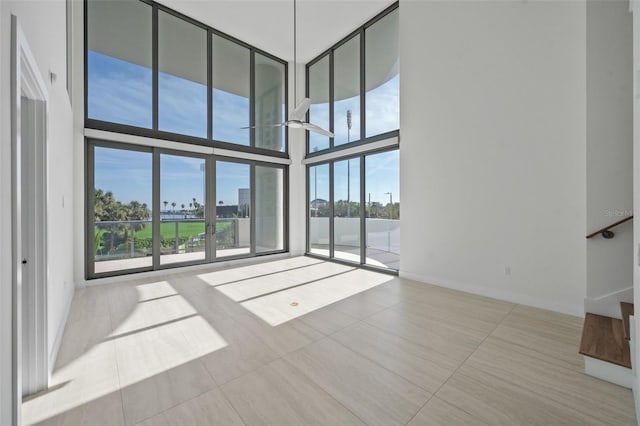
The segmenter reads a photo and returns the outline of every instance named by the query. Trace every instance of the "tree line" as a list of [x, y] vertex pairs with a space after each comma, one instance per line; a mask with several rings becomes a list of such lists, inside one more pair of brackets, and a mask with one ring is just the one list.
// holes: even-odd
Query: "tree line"
[[[368, 218], [392, 219], [396, 220], [400, 218], [400, 202], [395, 202], [392, 206], [389, 202], [385, 205], [379, 202], [365, 203], [366, 214]], [[337, 217], [360, 217], [360, 203], [353, 201], [349, 202], [345, 200], [339, 200], [335, 202], [333, 214]], [[312, 210], [311, 217], [329, 217], [331, 214], [331, 205], [325, 200], [314, 200], [311, 204]]]

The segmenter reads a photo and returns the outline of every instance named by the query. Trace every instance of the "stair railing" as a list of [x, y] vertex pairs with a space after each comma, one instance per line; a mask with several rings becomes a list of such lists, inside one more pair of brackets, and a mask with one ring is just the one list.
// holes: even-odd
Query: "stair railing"
[[610, 229], [622, 224], [633, 219], [633, 214], [608, 226], [600, 229], [586, 236], [587, 239], [589, 239], [599, 234], [600, 234], [606, 239], [612, 239], [615, 235]]

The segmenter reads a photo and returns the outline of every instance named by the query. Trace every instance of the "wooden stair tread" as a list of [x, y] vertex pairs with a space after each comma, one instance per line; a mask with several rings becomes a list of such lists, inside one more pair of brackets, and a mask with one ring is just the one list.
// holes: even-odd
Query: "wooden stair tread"
[[605, 361], [622, 366], [627, 368], [631, 368], [629, 343], [624, 337], [622, 320], [589, 313], [586, 313], [580, 347], [580, 354]]
[[632, 303], [620, 302], [622, 315], [623, 327], [624, 336], [626, 340], [630, 340], [630, 331], [629, 316], [634, 314], [634, 306]]

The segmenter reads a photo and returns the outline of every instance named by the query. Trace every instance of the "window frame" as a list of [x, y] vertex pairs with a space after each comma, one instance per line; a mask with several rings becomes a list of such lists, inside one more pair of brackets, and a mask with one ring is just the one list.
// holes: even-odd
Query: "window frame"
[[[284, 93], [285, 115], [288, 116], [289, 106], [288, 62], [249, 44], [152, 0], [131, 0], [144, 3], [152, 7], [152, 125], [150, 129], [89, 118], [88, 103], [88, 54], [89, 50], [88, 41], [88, 12], [90, 0], [84, 0], [84, 127], [86, 128], [180, 142], [190, 144], [231, 150], [282, 158], [289, 158], [289, 129], [285, 130], [284, 152], [255, 147], [255, 129], [250, 129], [250, 145], [246, 146], [233, 143], [216, 140], [212, 138], [213, 111], [212, 96], [213, 85], [212, 70], [213, 65], [212, 56], [212, 36], [216, 35], [248, 49], [250, 53], [250, 126], [255, 125], [255, 54], [259, 54], [284, 65]], [[159, 130], [158, 125], [158, 15], [159, 11], [167, 13], [207, 31], [207, 137], [203, 138], [163, 131]]]
[[[329, 148], [312, 152], [310, 152], [310, 144], [309, 131], [306, 135], [305, 150], [306, 155], [305, 158], [311, 158], [329, 153], [336, 152], [382, 140], [389, 139], [395, 137], [399, 138], [400, 130], [398, 129], [375, 135], [366, 137], [366, 85], [365, 81], [366, 75], [365, 62], [366, 46], [366, 30], [389, 14], [399, 9], [399, 2], [395, 2], [377, 15], [330, 47], [326, 50], [322, 52], [305, 65], [305, 94], [308, 98], [310, 89], [309, 80], [309, 75], [310, 67], [321, 60], [327, 55], [329, 58], [329, 97], [330, 131], [334, 132], [334, 104], [335, 100], [334, 91], [334, 66], [335, 68], [334, 57], [335, 51], [343, 45], [351, 40], [355, 37], [360, 36], [360, 55], [359, 59], [360, 67], [360, 139], [352, 142], [339, 145], [334, 145], [334, 138], [329, 138]], [[309, 118], [309, 114], [307, 114], [307, 121]]]
[[[186, 266], [218, 263], [241, 259], [253, 258], [289, 252], [290, 243], [289, 204], [290, 197], [289, 178], [289, 165], [261, 160], [241, 158], [213, 153], [205, 153], [169, 148], [85, 137], [85, 229], [85, 276], [87, 280], [126, 275], [142, 272], [171, 269]], [[220, 161], [246, 164], [250, 166], [250, 198], [252, 207], [250, 219], [250, 253], [233, 256], [216, 257], [215, 241], [208, 242], [204, 260], [178, 262], [161, 265], [160, 260], [160, 183], [161, 179], [160, 158], [162, 154], [205, 159], [205, 193], [210, 200], [216, 200], [216, 162]], [[95, 273], [94, 235], [95, 219], [94, 211], [95, 201], [95, 147], [150, 153], [152, 157], [152, 199], [151, 204], [152, 248], [152, 266], [148, 267], [127, 269], [99, 273]], [[256, 217], [254, 213], [256, 192], [255, 177], [255, 166], [274, 168], [283, 170], [283, 249], [258, 252], [256, 250]], [[215, 225], [215, 201], [213, 206], [206, 200], [205, 224], [211, 222]]]
[[[399, 274], [398, 270], [387, 268], [379, 267], [366, 263], [367, 252], [366, 247], [367, 242], [366, 223], [366, 157], [372, 155], [399, 150], [399, 144], [382, 147], [343, 156], [337, 156], [319, 161], [307, 163], [305, 172], [306, 186], [306, 203], [305, 207], [306, 225], [305, 255], [311, 257], [351, 266], [357, 266], [364, 269], [395, 275]], [[335, 240], [334, 236], [335, 228], [335, 205], [334, 194], [335, 186], [334, 163], [356, 158], [360, 160], [359, 192], [360, 196], [360, 262], [355, 262], [335, 257]], [[310, 211], [311, 193], [310, 188], [311, 176], [310, 171], [312, 167], [319, 166], [329, 164], [329, 203], [330, 207], [329, 222], [329, 256], [325, 256], [311, 252], [310, 229], [310, 222], [311, 218]], [[321, 152], [326, 155], [327, 150]]]

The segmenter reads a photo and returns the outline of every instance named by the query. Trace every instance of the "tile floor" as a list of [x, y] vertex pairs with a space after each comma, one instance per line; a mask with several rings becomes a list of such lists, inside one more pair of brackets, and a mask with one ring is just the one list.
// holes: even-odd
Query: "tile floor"
[[123, 279], [121, 283], [77, 290], [49, 390], [27, 399], [23, 405], [24, 424], [79, 425], [263, 425], [336, 425], [581, 424], [636, 424], [631, 391], [584, 375], [582, 358], [577, 353], [582, 323], [581, 319], [463, 293], [305, 257], [299, 257], [217, 271], [170, 273], [160, 279]]

